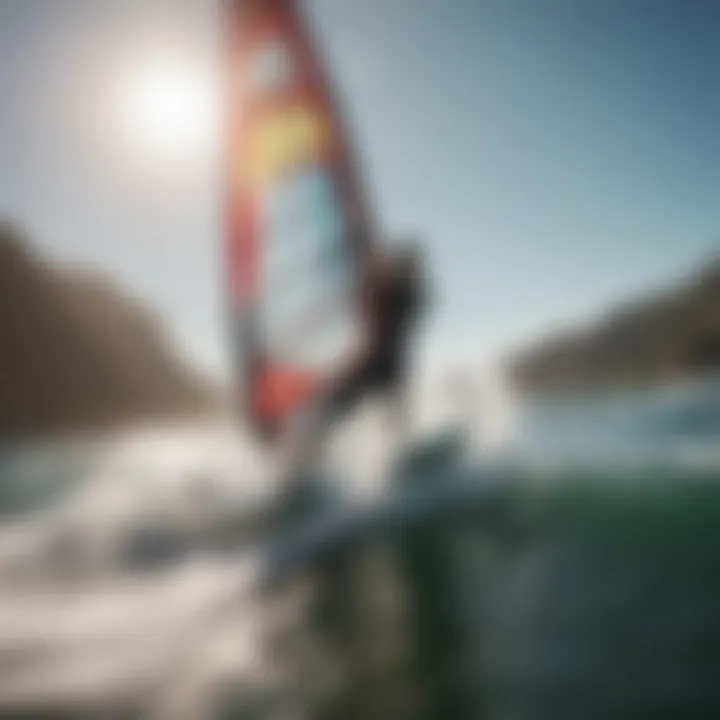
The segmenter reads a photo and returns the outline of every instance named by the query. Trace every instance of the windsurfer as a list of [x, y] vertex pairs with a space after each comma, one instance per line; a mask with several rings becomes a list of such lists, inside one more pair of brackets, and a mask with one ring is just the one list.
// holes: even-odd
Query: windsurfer
[[373, 260], [362, 293], [362, 303], [367, 329], [366, 341], [360, 353], [340, 369], [321, 396], [294, 443], [293, 472], [303, 475], [316, 468], [323, 445], [331, 426], [367, 394], [378, 392], [386, 395], [392, 409], [394, 434], [399, 438], [407, 427], [406, 390], [411, 333], [426, 301], [426, 290], [420, 245], [412, 242], [387, 256], [379, 256]]

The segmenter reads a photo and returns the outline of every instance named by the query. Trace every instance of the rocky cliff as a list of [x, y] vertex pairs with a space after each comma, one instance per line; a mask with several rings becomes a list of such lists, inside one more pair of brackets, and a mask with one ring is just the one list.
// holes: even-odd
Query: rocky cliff
[[694, 374], [720, 371], [720, 260], [715, 260], [685, 282], [619, 307], [590, 326], [551, 337], [514, 355], [509, 362], [512, 377], [521, 388], [531, 391], [571, 391], [615, 387], [666, 380]]
[[97, 273], [52, 267], [44, 263], [15, 228], [6, 223], [0, 226], [0, 440], [106, 427], [146, 419], [208, 412], [215, 402], [215, 390], [176, 356], [164, 337], [159, 320]]

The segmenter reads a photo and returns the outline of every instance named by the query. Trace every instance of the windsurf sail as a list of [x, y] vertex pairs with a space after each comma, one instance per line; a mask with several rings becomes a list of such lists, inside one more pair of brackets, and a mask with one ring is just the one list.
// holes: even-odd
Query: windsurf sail
[[329, 79], [300, 10], [294, 0], [227, 0], [226, 95], [226, 258], [230, 306], [245, 410], [256, 430], [279, 430], [295, 412], [312, 401], [344, 356], [354, 353], [362, 340], [363, 325], [358, 294], [370, 257], [372, 235], [369, 217]]

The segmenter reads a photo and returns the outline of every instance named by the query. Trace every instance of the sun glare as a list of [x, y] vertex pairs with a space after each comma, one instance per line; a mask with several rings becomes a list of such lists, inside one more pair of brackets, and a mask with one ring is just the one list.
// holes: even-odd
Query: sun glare
[[121, 123], [127, 149], [152, 159], [164, 160], [194, 158], [208, 154], [212, 149], [217, 138], [217, 106], [211, 73], [182, 60], [169, 58], [164, 60], [150, 60], [138, 63], [128, 73], [120, 87], [119, 108]]

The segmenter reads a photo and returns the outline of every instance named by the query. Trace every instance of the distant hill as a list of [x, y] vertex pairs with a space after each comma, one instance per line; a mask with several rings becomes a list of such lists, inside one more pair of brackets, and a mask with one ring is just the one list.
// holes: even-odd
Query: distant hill
[[586, 329], [573, 330], [551, 337], [514, 355], [509, 362], [511, 376], [520, 388], [532, 392], [617, 388], [627, 385], [673, 379], [693, 374], [720, 371], [720, 260], [715, 260], [685, 283], [620, 307]]
[[158, 319], [111, 284], [107, 278], [93, 272], [53, 268], [42, 262], [15, 228], [5, 222], [0, 228], [0, 440], [108, 427], [138, 420], [210, 412], [217, 400], [212, 386], [179, 360], [166, 342]]

